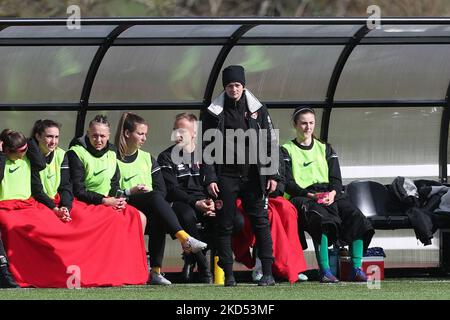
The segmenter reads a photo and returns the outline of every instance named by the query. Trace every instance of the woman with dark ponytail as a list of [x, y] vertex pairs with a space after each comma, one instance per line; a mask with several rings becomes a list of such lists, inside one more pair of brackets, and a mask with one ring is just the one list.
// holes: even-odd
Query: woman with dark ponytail
[[[67, 239], [69, 230], [60, 227], [60, 221], [53, 213], [57, 214], [63, 221], [64, 214], [52, 201], [52, 206], [46, 207], [35, 200], [40, 200], [33, 191], [33, 175], [37, 175], [39, 181], [39, 172], [47, 172], [46, 165], [46, 158], [41, 153], [39, 144], [34, 138], [26, 139], [21, 133], [6, 129], [0, 134], [6, 161], [0, 163], [0, 170], [2, 179], [0, 189], [0, 224], [2, 235], [9, 253], [12, 273], [21, 287], [67, 287], [67, 269], [63, 264], [64, 256], [60, 246], [64, 243], [57, 238]], [[70, 198], [67, 207], [64, 207], [68, 214], [71, 204]], [[59, 154], [53, 158], [60, 158]], [[37, 125], [43, 122], [38, 120]], [[71, 249], [68, 254], [73, 254]], [[57, 148], [57, 142], [53, 147]]]
[[127, 112], [122, 114], [116, 134], [115, 140], [118, 150], [117, 154], [120, 173], [120, 187], [128, 198], [128, 202], [145, 213], [149, 221], [149, 244], [151, 275], [150, 284], [161, 285], [172, 284], [160, 273], [161, 269], [165, 244], [165, 232], [169, 233], [173, 239], [177, 239], [185, 252], [197, 253], [206, 248], [207, 244], [192, 237], [182, 228], [174, 211], [166, 200], [166, 189], [164, 179], [157, 161], [147, 152], [140, 150], [146, 140], [148, 129], [148, 124], [143, 118], [135, 114]]
[[[30, 143], [22, 133], [8, 129], [4, 129], [0, 134], [0, 226], [2, 239], [9, 252], [6, 253], [0, 240], [0, 287], [12, 288], [27, 285], [23, 280], [20, 266], [24, 264], [25, 257], [13, 250], [26, 240], [27, 241], [34, 237], [29, 230], [25, 230], [24, 225], [32, 224], [32, 219], [43, 213], [38, 209], [38, 204], [31, 196], [31, 170], [42, 170], [45, 165], [41, 157], [36, 156], [37, 146]], [[8, 265], [14, 276], [9, 273]], [[7, 256], [11, 257], [8, 263]], [[30, 254], [29, 251], [23, 254]]]
[[[141, 221], [139, 217], [139, 211], [130, 206], [113, 209], [111, 206], [93, 205], [74, 199], [69, 174], [68, 160], [65, 151], [58, 148], [60, 125], [53, 120], [38, 120], [34, 126], [31, 137], [28, 141], [21, 134], [5, 131], [3, 135], [3, 146], [7, 157], [5, 169], [0, 171], [4, 175], [0, 187], [0, 219], [0, 225], [10, 261], [10, 269], [19, 285], [25, 287], [53, 287], [64, 288], [70, 286], [90, 287], [99, 286], [111, 286], [129, 284], [144, 284], [148, 276]], [[113, 172], [118, 164], [113, 163]], [[28, 156], [23, 154], [28, 148]], [[85, 174], [86, 182], [90, 175]]]

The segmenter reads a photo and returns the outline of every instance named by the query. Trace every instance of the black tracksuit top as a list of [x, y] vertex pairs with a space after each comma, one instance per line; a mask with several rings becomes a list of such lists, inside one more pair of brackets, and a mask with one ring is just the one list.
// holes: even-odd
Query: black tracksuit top
[[203, 186], [200, 174], [200, 163], [194, 159], [194, 151], [190, 155], [191, 162], [187, 163], [175, 163], [172, 161], [171, 154], [175, 146], [171, 146], [159, 154], [158, 158], [158, 162], [161, 167], [162, 175], [163, 175], [167, 190], [167, 200], [170, 202], [180, 201], [181, 202], [187, 203], [194, 209], [196, 201], [203, 199], [209, 198]]

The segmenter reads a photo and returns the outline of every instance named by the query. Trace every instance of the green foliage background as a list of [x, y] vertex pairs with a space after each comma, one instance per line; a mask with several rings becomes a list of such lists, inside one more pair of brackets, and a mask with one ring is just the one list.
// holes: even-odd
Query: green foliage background
[[72, 0], [68, 1], [52, 0], [0, 0], [0, 16], [7, 17], [19, 17], [23, 18], [32, 17], [64, 17], [68, 15], [66, 11], [69, 5], [80, 5], [82, 17], [119, 17], [140, 16], [144, 17], [159, 16], [287, 16], [368, 16], [367, 9], [368, 5], [378, 5], [381, 9], [382, 16], [448, 16], [450, 12], [450, 2], [446, 0], [341, 0], [264, 0], [260, 1], [252, 0], [123, 0]]

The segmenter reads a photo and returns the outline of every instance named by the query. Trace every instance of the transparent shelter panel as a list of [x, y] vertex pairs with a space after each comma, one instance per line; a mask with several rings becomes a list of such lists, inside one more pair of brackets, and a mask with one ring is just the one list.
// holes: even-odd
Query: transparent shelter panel
[[352, 37], [361, 26], [357, 25], [260, 25], [251, 29], [243, 35], [243, 38], [250, 37], [259, 37], [263, 38], [270, 37], [344, 37]]
[[450, 33], [450, 26], [446, 25], [392, 25], [384, 24], [378, 29], [374, 29], [369, 32], [366, 36], [367, 38], [376, 37], [448, 37]]
[[27, 103], [31, 104], [38, 103], [79, 103], [85, 79], [93, 58], [98, 48], [93, 46], [0, 46], [0, 99], [0, 104]]
[[[344, 47], [337, 45], [311, 46], [291, 45], [287, 46], [279, 45], [268, 45], [264, 46], [256, 45], [254, 46], [235, 46], [230, 52], [223, 66], [224, 68], [229, 65], [242, 65], [246, 71], [246, 87], [256, 95], [260, 100], [271, 101], [325, 101], [329, 82], [337, 60]], [[218, 95], [223, 89], [221, 72], [215, 85], [214, 96]]]
[[112, 25], [104, 25], [92, 26], [82, 25], [79, 29], [73, 28], [68, 29], [68, 26], [11, 26], [0, 31], [0, 38], [96, 38], [107, 37], [108, 35], [116, 26]]
[[171, 25], [140, 25], [131, 27], [122, 33], [118, 38], [156, 38], [175, 37], [179, 38], [188, 37], [213, 38], [218, 37], [229, 37], [241, 26], [237, 25], [177, 25], [173, 24]]
[[338, 155], [343, 178], [346, 183], [353, 180], [374, 180], [383, 183], [390, 183], [397, 176], [426, 179], [438, 180], [439, 172], [438, 160], [439, 148], [439, 139], [442, 109], [438, 107], [390, 108], [377, 108], [334, 108], [331, 114], [328, 140]]
[[119, 46], [110, 48], [103, 59], [95, 79], [91, 93], [90, 102], [99, 103], [142, 103], [176, 101], [202, 101], [209, 74], [221, 47], [217, 46]]
[[40, 119], [51, 119], [61, 124], [59, 145], [62, 149], [67, 150], [70, 142], [74, 137], [77, 113], [76, 111], [0, 111], [0, 131], [7, 128], [16, 131], [22, 132], [25, 136], [30, 137], [34, 122]]
[[446, 96], [446, 92], [450, 82], [450, 61], [448, 57], [450, 53], [450, 45], [435, 44], [419, 45], [390, 45], [359, 45], [354, 49], [346, 63], [338, 82], [334, 99], [336, 102], [343, 101], [399, 101], [422, 100], [443, 101]]

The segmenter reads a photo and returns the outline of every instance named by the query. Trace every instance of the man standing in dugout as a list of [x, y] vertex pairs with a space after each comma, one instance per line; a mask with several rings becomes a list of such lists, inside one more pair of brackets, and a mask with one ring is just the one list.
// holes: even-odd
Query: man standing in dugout
[[[216, 200], [217, 222], [216, 243], [218, 247], [219, 265], [225, 272], [225, 286], [237, 286], [233, 273], [233, 259], [231, 243], [234, 216], [236, 212], [236, 199], [240, 197], [244, 210], [248, 215], [254, 232], [256, 236], [256, 246], [258, 255], [262, 263], [263, 276], [258, 283], [259, 286], [273, 286], [275, 282], [272, 274], [273, 252], [267, 208], [267, 196], [276, 189], [279, 176], [277, 171], [266, 174], [267, 169], [270, 165], [261, 158], [270, 159], [270, 151], [278, 152], [278, 147], [271, 148], [272, 137], [274, 139], [272, 123], [266, 107], [245, 87], [245, 74], [243, 66], [229, 66], [223, 70], [222, 79], [224, 90], [203, 113], [203, 134], [209, 129], [216, 131], [211, 142], [205, 140], [203, 154], [203, 179], [209, 193]], [[219, 141], [217, 135], [222, 135], [222, 149], [219, 143], [216, 149], [210, 147]], [[261, 149], [265, 149], [265, 155], [259, 156], [256, 146]], [[235, 137], [243, 133], [249, 133], [244, 140]], [[207, 160], [210, 149], [214, 149], [215, 153]], [[218, 157], [218, 148], [223, 150], [222, 157]], [[266, 144], [265, 148], [261, 148], [261, 144]]]

